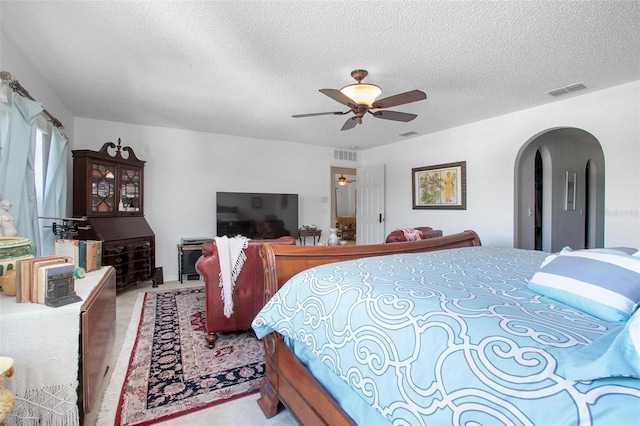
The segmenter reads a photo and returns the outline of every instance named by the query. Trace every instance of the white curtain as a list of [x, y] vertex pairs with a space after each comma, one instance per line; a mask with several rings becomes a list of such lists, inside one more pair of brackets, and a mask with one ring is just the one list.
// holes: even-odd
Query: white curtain
[[[8, 85], [3, 80], [0, 84], [0, 166], [1, 168], [4, 146], [8, 133], [8, 129], [11, 113], [11, 104], [10, 100], [12, 91]], [[0, 188], [0, 198], [1, 200], [3, 195]]]
[[14, 219], [19, 236], [29, 238], [39, 253], [40, 242], [35, 185], [34, 160], [36, 126], [37, 118], [44, 108], [40, 103], [32, 101], [12, 92], [11, 103], [11, 109], [6, 138], [3, 142], [2, 158], [0, 162], [0, 193], [4, 199], [8, 200], [13, 204], [9, 212]]
[[[46, 169], [46, 177], [43, 194], [43, 208], [39, 215], [46, 217], [65, 217], [66, 213], [67, 197], [67, 160], [69, 156], [69, 140], [59, 128], [53, 127], [52, 135], [48, 157], [48, 163]], [[41, 229], [42, 240], [41, 245], [43, 255], [50, 255], [54, 253], [55, 234], [47, 227]], [[51, 224], [50, 220], [41, 222]]]

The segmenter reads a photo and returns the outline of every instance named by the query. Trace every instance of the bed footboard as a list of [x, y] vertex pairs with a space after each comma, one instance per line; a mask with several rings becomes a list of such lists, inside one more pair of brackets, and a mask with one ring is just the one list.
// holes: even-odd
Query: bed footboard
[[265, 350], [265, 377], [261, 384], [258, 404], [267, 418], [276, 415], [280, 407], [280, 402], [288, 409], [300, 424], [307, 425], [325, 424], [334, 426], [345, 425], [356, 425], [353, 421], [293, 354], [283, 341], [282, 336], [276, 333], [271, 333], [263, 338]]
[[[288, 348], [279, 334], [273, 332], [263, 338], [265, 353], [265, 377], [262, 381], [258, 403], [266, 417], [274, 417], [282, 403], [301, 424], [353, 425], [355, 423]], [[466, 231], [457, 234], [416, 241], [372, 245], [350, 246], [290, 246], [262, 244], [261, 251], [265, 275], [265, 289], [264, 298], [265, 304], [289, 278], [301, 271], [319, 265], [352, 259], [393, 254], [422, 252], [482, 245], [478, 236], [474, 231]]]
[[309, 246], [287, 245], [289, 246], [262, 244], [261, 249], [261, 255], [265, 271], [265, 287], [264, 302], [265, 304], [289, 278], [301, 271], [324, 264], [361, 258], [393, 254], [423, 252], [481, 245], [480, 239], [474, 231], [467, 230], [460, 233], [422, 240], [370, 245], [336, 246]]

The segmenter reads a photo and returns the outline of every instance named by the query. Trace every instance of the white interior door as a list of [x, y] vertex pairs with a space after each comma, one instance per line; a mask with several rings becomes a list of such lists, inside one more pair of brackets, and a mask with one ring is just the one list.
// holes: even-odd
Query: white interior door
[[384, 164], [367, 167], [361, 167], [357, 169], [357, 213], [356, 238], [357, 244], [374, 244], [383, 243], [385, 239], [384, 230], [384, 196], [385, 192], [384, 177]]

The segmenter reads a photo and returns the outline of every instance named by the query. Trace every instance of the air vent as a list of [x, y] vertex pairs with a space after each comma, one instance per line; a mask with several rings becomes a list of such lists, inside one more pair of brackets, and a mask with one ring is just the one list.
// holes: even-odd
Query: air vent
[[334, 150], [334, 159], [340, 160], [353, 161], [357, 161], [357, 153], [352, 151], [338, 150]]
[[414, 131], [410, 131], [403, 133], [399, 134], [399, 136], [406, 137], [411, 136], [419, 134], [418, 133]]
[[547, 92], [550, 96], [556, 97], [567, 94], [575, 92], [581, 90], [586, 89], [586, 87], [584, 83], [580, 82], [581, 83], [578, 83], [567, 86]]

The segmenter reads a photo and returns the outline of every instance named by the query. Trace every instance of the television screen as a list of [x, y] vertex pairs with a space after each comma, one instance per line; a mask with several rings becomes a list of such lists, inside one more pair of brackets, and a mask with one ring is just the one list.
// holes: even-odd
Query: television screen
[[274, 239], [283, 236], [292, 236], [298, 239], [298, 194], [252, 193], [226, 192], [217, 192], [216, 196], [217, 230], [217, 236], [225, 236], [232, 237], [240, 235], [253, 239]]

